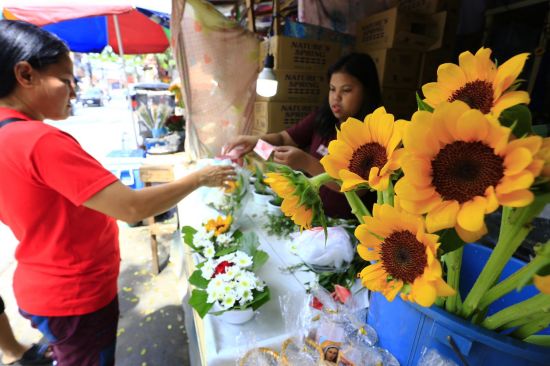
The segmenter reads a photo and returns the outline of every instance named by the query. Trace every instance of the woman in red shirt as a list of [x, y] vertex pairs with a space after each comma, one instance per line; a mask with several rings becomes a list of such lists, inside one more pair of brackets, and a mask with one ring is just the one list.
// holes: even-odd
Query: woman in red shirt
[[118, 317], [117, 282], [120, 260], [116, 219], [133, 222], [164, 212], [199, 186], [220, 186], [234, 179], [235, 173], [231, 167], [206, 167], [174, 182], [137, 191], [131, 190], [82, 149], [72, 136], [42, 122], [45, 118], [57, 120], [66, 119], [69, 115], [71, 99], [75, 98], [73, 68], [67, 46], [53, 34], [30, 24], [16, 21], [0, 20], [0, 142], [0, 169], [2, 176], [0, 187], [0, 220], [11, 228], [19, 242], [16, 252], [17, 266], [14, 276], [14, 291], [20, 312], [42, 331], [52, 346], [58, 366], [86, 366], [113, 365]]
[[[277, 147], [274, 152], [274, 161], [289, 166], [294, 169], [303, 171], [312, 176], [325, 172], [319, 160], [328, 153], [328, 145], [330, 141], [336, 138], [336, 128], [349, 117], [354, 117], [361, 120], [381, 105], [381, 95], [377, 73], [375, 65], [369, 55], [357, 53], [353, 53], [342, 58], [328, 69], [328, 79], [330, 83], [328, 98], [318, 111], [312, 113], [296, 124], [286, 130], [261, 136], [239, 136], [228, 144], [225, 151], [229, 152], [234, 149], [243, 155], [253, 150], [259, 138]], [[320, 194], [326, 214], [333, 217], [346, 218], [354, 218], [344, 195], [339, 192], [339, 188], [335, 183], [320, 188]], [[363, 194], [363, 201], [370, 207], [376, 200], [376, 194]]]

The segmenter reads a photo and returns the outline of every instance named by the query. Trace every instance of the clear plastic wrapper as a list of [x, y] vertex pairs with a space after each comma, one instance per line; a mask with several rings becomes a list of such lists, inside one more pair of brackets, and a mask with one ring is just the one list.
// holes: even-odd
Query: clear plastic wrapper
[[425, 347], [422, 351], [420, 360], [419, 361], [418, 366], [458, 366], [454, 361], [444, 357], [440, 354], [437, 350]]

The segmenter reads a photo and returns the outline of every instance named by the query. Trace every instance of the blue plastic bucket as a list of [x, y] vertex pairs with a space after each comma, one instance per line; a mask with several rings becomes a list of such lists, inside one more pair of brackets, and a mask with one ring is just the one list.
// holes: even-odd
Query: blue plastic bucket
[[[417, 365], [423, 351], [435, 349], [444, 357], [451, 359], [461, 366], [463, 364], [448, 340], [450, 336], [469, 365], [528, 366], [537, 366], [550, 365], [550, 348], [526, 343], [476, 326], [437, 307], [425, 308], [403, 301], [398, 297], [392, 302], [388, 302], [380, 293], [372, 293], [367, 321], [378, 333], [380, 346], [389, 350], [398, 360], [402, 366]], [[462, 272], [468, 274], [461, 276], [461, 294], [469, 290], [491, 252], [491, 250], [476, 244], [468, 244], [465, 248]], [[491, 313], [528, 297], [537, 290], [528, 288], [520, 293], [511, 293], [489, 308]], [[513, 259], [506, 266], [501, 280], [523, 265], [521, 261]], [[548, 329], [542, 332], [547, 333]]]

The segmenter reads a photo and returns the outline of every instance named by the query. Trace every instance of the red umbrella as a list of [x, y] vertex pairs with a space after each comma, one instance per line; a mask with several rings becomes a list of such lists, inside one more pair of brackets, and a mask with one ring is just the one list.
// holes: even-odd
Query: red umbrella
[[[55, 34], [65, 41], [74, 52], [101, 52], [105, 46], [110, 45], [118, 53], [132, 54], [165, 52], [169, 45], [169, 21], [171, 5], [170, 0], [157, 0], [153, 1], [135, 0], [95, 0], [82, 4], [75, 0], [50, 0], [46, 1], [32, 0], [5, 0], [1, 14], [5, 19], [17, 19], [41, 26]], [[118, 47], [121, 41], [123, 47]]]

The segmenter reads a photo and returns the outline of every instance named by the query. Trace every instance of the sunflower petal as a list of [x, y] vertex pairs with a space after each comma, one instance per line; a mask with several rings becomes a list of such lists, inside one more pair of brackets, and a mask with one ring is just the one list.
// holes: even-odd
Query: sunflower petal
[[435, 155], [439, 150], [439, 143], [433, 137], [431, 113], [424, 111], [418, 111], [413, 114], [411, 124], [405, 131], [403, 138], [403, 144], [407, 150], [417, 155], [430, 157]]
[[406, 175], [397, 182], [395, 187], [395, 191], [397, 195], [403, 198], [418, 201], [424, 200], [437, 194], [433, 186], [423, 187], [419, 187], [413, 183], [414, 179], [410, 179], [408, 175]]
[[447, 228], [454, 227], [457, 219], [457, 214], [460, 207], [458, 201], [452, 200], [454, 201], [444, 201], [436, 207], [430, 211], [428, 213], [426, 217], [426, 225], [427, 231], [431, 233]]
[[450, 63], [446, 63], [441, 65], [440, 65], [437, 71], [438, 83], [442, 84], [448, 89], [452, 91], [457, 90], [461, 88], [465, 85], [467, 81], [466, 76], [464, 72], [458, 65]]
[[487, 205], [485, 213], [488, 214], [493, 212], [499, 207], [499, 203], [497, 198], [496, 195], [494, 186], [490, 186], [486, 189], [485, 193], [485, 197], [487, 200]]
[[533, 279], [534, 284], [537, 289], [543, 293], [548, 294], [550, 294], [550, 275], [544, 276], [535, 275]]
[[489, 127], [486, 119], [482, 113], [478, 110], [475, 109], [464, 112], [458, 120], [456, 127], [456, 132], [455, 136], [457, 140], [467, 141], [465, 142], [483, 140], [486, 138], [489, 131]]
[[528, 53], [523, 53], [515, 56], [511, 58], [504, 63], [498, 67], [495, 79], [493, 83], [494, 89], [494, 97], [497, 98], [505, 91], [511, 86], [518, 77], [522, 70], [529, 55]]
[[529, 188], [533, 184], [534, 180], [534, 176], [530, 171], [526, 170], [512, 176], [506, 176], [502, 179], [500, 183], [496, 188], [496, 193], [500, 195], [501, 194], [507, 194], [516, 191]]
[[443, 102], [447, 101], [450, 96], [448, 92], [444, 93], [441, 87], [437, 82], [433, 82], [422, 85], [422, 92], [425, 97], [424, 102], [435, 108], [437, 106]]
[[520, 190], [505, 194], [496, 194], [499, 201], [503, 206], [514, 207], [522, 207], [526, 206], [531, 203], [534, 199], [534, 195], [531, 191], [527, 190]]
[[[331, 155], [332, 154], [327, 155], [320, 160], [320, 162], [325, 170], [330, 176], [334, 178], [339, 179], [339, 172], [344, 169], [347, 169], [347, 161], [342, 159], [336, 155]], [[332, 144], [334, 142], [334, 141], [330, 143]]]
[[384, 290], [384, 295], [389, 302], [390, 300], [390, 302], [394, 300], [396, 296], [402, 288], [404, 283], [400, 280], [397, 281], [393, 281], [391, 285], [391, 287], [387, 288], [385, 292]]
[[438, 296], [452, 296], [456, 294], [456, 290], [446, 283], [443, 279], [439, 278], [434, 281], [433, 284], [435, 286], [437, 293]]
[[346, 169], [343, 169], [339, 171], [338, 177], [342, 180], [341, 191], [341, 192], [345, 192], [350, 190], [357, 186], [357, 185], [369, 183], [367, 181], [358, 175]]
[[494, 105], [491, 110], [494, 116], [499, 117], [502, 111], [516, 105], [521, 104], [530, 104], [530, 97], [528, 93], [524, 91], [511, 91], [507, 92], [495, 101]]
[[483, 227], [478, 231], [473, 231], [475, 232], [465, 230], [458, 225], [455, 226], [455, 230], [458, 235], [463, 241], [467, 243], [471, 243], [475, 242], [485, 235], [486, 233], [487, 235], [487, 228], [485, 224], [483, 224]]
[[408, 182], [416, 186], [421, 187], [427, 187], [431, 185], [432, 179], [432, 168], [430, 160], [411, 155], [407, 155], [405, 151], [405, 154], [402, 159], [402, 168], [405, 176], [408, 180]]
[[473, 198], [473, 199], [462, 204], [457, 216], [457, 224], [466, 230], [474, 232], [480, 230], [484, 223], [484, 216], [487, 204], [487, 200], [483, 197], [477, 196]]
[[371, 142], [370, 140], [365, 140], [364, 136], [366, 135], [364, 131], [365, 129], [368, 130], [368, 126], [360, 120], [353, 118], [348, 118], [341, 126], [341, 133], [339, 139], [344, 142], [354, 150], [364, 144]]
[[462, 69], [466, 77], [466, 81], [469, 82], [479, 80], [479, 74], [477, 68], [477, 64], [475, 56], [469, 51], [464, 51], [459, 56], [459, 65]]
[[442, 201], [441, 197], [437, 196], [433, 196], [425, 200], [419, 201], [414, 201], [408, 200], [403, 197], [400, 197], [400, 205], [402, 209], [408, 212], [415, 214], [423, 214], [428, 212], [438, 205]]
[[368, 225], [362, 224], [356, 228], [355, 233], [354, 233], [357, 238], [360, 241], [361, 245], [367, 248], [377, 248], [382, 242], [382, 240], [381, 240], [370, 233]]
[[506, 156], [504, 160], [504, 164], [505, 168], [504, 174], [508, 176], [517, 174], [525, 169], [532, 161], [533, 157], [530, 151], [526, 148], [520, 147], [509, 152]]
[[431, 306], [435, 301], [437, 294], [436, 289], [432, 285], [427, 282], [418, 279], [413, 283], [414, 301], [422, 306], [427, 307]]

